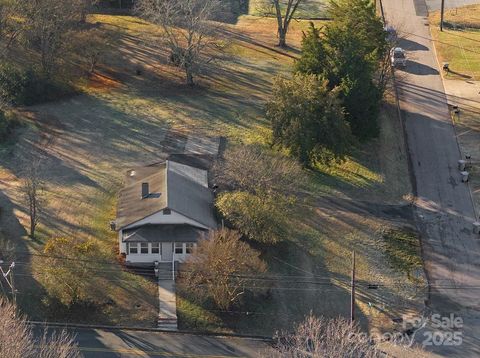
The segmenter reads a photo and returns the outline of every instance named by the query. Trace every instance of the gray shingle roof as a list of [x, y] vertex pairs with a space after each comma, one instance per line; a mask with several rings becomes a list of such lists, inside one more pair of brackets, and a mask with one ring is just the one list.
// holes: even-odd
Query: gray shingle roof
[[[158, 212], [166, 208], [170, 209], [210, 228], [215, 228], [217, 224], [213, 214], [213, 195], [208, 186], [207, 171], [205, 170], [167, 160], [166, 162], [144, 167], [133, 168], [127, 172], [125, 187], [121, 190], [117, 207], [117, 214], [116, 225], [117, 229], [121, 229]], [[148, 182], [151, 195], [146, 198], [141, 198], [141, 187], [143, 182]]]
[[163, 225], [144, 225], [138, 228], [123, 230], [123, 242], [197, 242], [206, 231], [189, 225], [182, 225], [167, 224]]

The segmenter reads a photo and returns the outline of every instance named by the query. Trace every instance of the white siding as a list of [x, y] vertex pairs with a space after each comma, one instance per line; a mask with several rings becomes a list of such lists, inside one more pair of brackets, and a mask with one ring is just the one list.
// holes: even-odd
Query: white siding
[[[161, 254], [151, 254], [152, 250], [151, 243], [149, 243], [148, 248], [148, 253], [140, 254], [140, 244], [134, 243], [137, 244], [138, 253], [134, 254], [130, 254], [126, 251], [126, 261], [130, 263], [152, 263], [152, 264], [156, 261], [163, 262], [167, 262], [164, 260], [162, 260]], [[177, 254], [173, 251], [173, 258], [175, 261], [184, 262], [189, 255], [186, 252], [186, 243], [177, 243], [177, 246], [181, 244], [182, 249], [182, 253]], [[169, 259], [168, 262], [172, 262]], [[173, 243], [168, 243], [171, 245]], [[196, 244], [193, 245], [196, 246]]]
[[161, 259], [160, 254], [127, 254], [126, 257], [126, 261], [130, 262], [131, 263], [152, 263], [152, 264], [156, 261], [161, 261]]
[[172, 210], [170, 215], [164, 215], [162, 211], [156, 213], [143, 219], [136, 222], [127, 226], [122, 229], [127, 229], [147, 224], [187, 224], [206, 229], [208, 228], [194, 220], [188, 218]]
[[126, 253], [126, 243], [122, 242], [122, 238], [123, 232], [122, 230], [119, 230], [118, 234], [119, 246], [119, 252], [122, 253]]

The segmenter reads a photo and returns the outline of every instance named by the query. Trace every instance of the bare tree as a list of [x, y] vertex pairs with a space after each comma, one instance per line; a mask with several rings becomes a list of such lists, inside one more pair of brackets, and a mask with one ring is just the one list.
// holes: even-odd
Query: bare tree
[[292, 233], [287, 222], [296, 213], [292, 208], [299, 193], [303, 190], [305, 174], [300, 166], [295, 160], [257, 145], [238, 145], [227, 149], [222, 158], [217, 161], [214, 166], [214, 181], [222, 193], [216, 197], [216, 207], [226, 220], [242, 233], [252, 240], [271, 244], [285, 240]]
[[220, 33], [212, 20], [222, 16], [222, 2], [218, 0], [137, 0], [136, 5], [136, 12], [144, 19], [162, 27], [163, 33], [162, 39], [165, 39], [170, 51], [170, 62], [184, 70], [187, 84], [194, 85], [194, 76], [198, 74], [205, 65], [215, 59], [222, 46], [219, 40]]
[[304, 321], [297, 326], [292, 334], [282, 334], [277, 337], [275, 347], [265, 354], [266, 357], [276, 358], [284, 357], [299, 358], [308, 357], [312, 358], [339, 357], [343, 358], [352, 357], [374, 358], [383, 356], [379, 350], [365, 336], [356, 325], [352, 325], [346, 320], [342, 318], [328, 319], [322, 317], [318, 318], [310, 314]]
[[213, 172], [215, 184], [219, 185], [223, 189], [238, 190], [247, 191], [253, 194], [262, 194], [275, 192], [285, 194], [294, 194], [300, 189], [304, 183], [304, 176], [305, 176], [299, 163], [290, 158], [257, 145], [237, 145], [226, 150], [223, 156], [215, 163]]
[[295, 18], [296, 13], [300, 4], [305, 2], [308, 0], [265, 0], [261, 3], [259, 11], [267, 15], [274, 15], [277, 21], [277, 33], [279, 41], [277, 46], [283, 47], [287, 47], [286, 40], [287, 35], [291, 21]]
[[79, 31], [71, 38], [75, 53], [77, 53], [79, 57], [83, 59], [87, 68], [88, 74], [93, 74], [98, 65], [102, 60], [107, 52], [108, 52], [113, 41], [110, 40], [110, 36], [105, 36], [103, 32], [99, 29], [95, 28], [94, 29]]
[[205, 298], [210, 297], [221, 309], [228, 309], [240, 299], [245, 292], [247, 287], [255, 286], [258, 282], [252, 278], [266, 271], [266, 264], [259, 258], [260, 253], [252, 248], [246, 243], [241, 241], [239, 233], [228, 229], [210, 232], [207, 238], [202, 239], [181, 270], [180, 275], [180, 284], [186, 287], [188, 291], [198, 297]]
[[86, 23], [87, 16], [93, 9], [95, 5], [99, 4], [99, 0], [83, 0], [83, 5], [81, 8], [81, 16], [80, 21], [84, 23], [85, 21]]
[[2, 40], [2, 55], [4, 54], [5, 50], [7, 50], [18, 36], [23, 28], [22, 23], [19, 19], [20, 9], [19, 2], [15, 0], [0, 0], [0, 37]]
[[64, 330], [59, 333], [47, 334], [46, 330], [41, 338], [36, 339], [32, 330], [23, 316], [18, 315], [16, 308], [14, 305], [2, 299], [0, 299], [0, 335], [0, 357], [17, 358], [74, 358], [81, 357], [79, 350], [71, 336], [67, 334]]
[[48, 77], [50, 77], [58, 61], [63, 57], [61, 52], [68, 41], [68, 37], [69, 33], [80, 20], [84, 4], [83, 0], [71, 0], [67, 1], [61, 0], [31, 0], [23, 3], [22, 11], [24, 15], [27, 38], [32, 48], [40, 53], [40, 64], [44, 74]]
[[30, 221], [30, 236], [33, 240], [35, 236], [35, 232], [39, 219], [39, 215], [41, 210], [41, 206], [43, 202], [43, 196], [45, 181], [44, 183], [42, 168], [42, 159], [33, 158], [24, 162], [25, 167], [24, 172], [24, 176], [21, 183], [21, 188], [28, 210]]

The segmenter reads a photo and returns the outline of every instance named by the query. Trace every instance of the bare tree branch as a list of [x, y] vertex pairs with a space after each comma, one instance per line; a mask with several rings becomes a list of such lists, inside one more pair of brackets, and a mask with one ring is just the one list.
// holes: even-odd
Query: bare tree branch
[[24, 317], [18, 315], [16, 308], [14, 305], [2, 299], [0, 299], [0, 335], [0, 357], [17, 358], [76, 358], [81, 356], [79, 351], [71, 336], [64, 331], [58, 333], [48, 334], [46, 329], [41, 339], [35, 339], [32, 329], [28, 326]]
[[31, 158], [24, 161], [24, 171], [21, 183], [21, 188], [28, 210], [30, 221], [30, 236], [33, 240], [35, 236], [35, 231], [39, 220], [43, 199], [44, 187], [45, 183], [43, 177], [43, 163], [42, 159], [36, 158]]
[[247, 278], [246, 276], [253, 276], [266, 272], [266, 265], [259, 257], [260, 253], [241, 240], [238, 232], [225, 229], [209, 233], [208, 237], [200, 241], [197, 247], [189, 258], [180, 272], [180, 285], [184, 286], [189, 293], [193, 293], [196, 297], [205, 298], [210, 297], [221, 309], [227, 309], [237, 302], [245, 292], [245, 286], [254, 286], [256, 281]]
[[170, 50], [170, 62], [185, 71], [187, 85], [194, 85], [194, 77], [200, 73], [203, 67], [217, 57], [220, 46], [218, 26], [213, 20], [222, 17], [222, 10], [223, 6], [221, 0], [139, 0], [136, 4], [136, 12], [143, 18], [161, 27], [163, 31], [162, 36]]
[[318, 318], [310, 314], [304, 321], [297, 326], [292, 334], [282, 334], [278, 335], [274, 349], [272, 349], [265, 354], [265, 357], [276, 358], [307, 358], [341, 357], [343, 358], [352, 357], [375, 358], [383, 356], [376, 346], [372, 344], [356, 325], [352, 325], [346, 320], [342, 318], [328, 319], [322, 317]]
[[299, 5], [308, 1], [309, 0], [264, 0], [259, 9], [265, 16], [273, 14], [277, 21], [277, 33], [279, 41], [277, 46], [283, 47], [287, 47], [286, 39], [290, 24], [291, 20], [295, 18]]

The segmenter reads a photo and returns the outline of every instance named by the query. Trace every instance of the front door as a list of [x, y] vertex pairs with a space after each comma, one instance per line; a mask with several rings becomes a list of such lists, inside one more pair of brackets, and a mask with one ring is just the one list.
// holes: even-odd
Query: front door
[[164, 261], [172, 261], [173, 257], [173, 243], [169, 242], [165, 243], [161, 243], [161, 260]]

